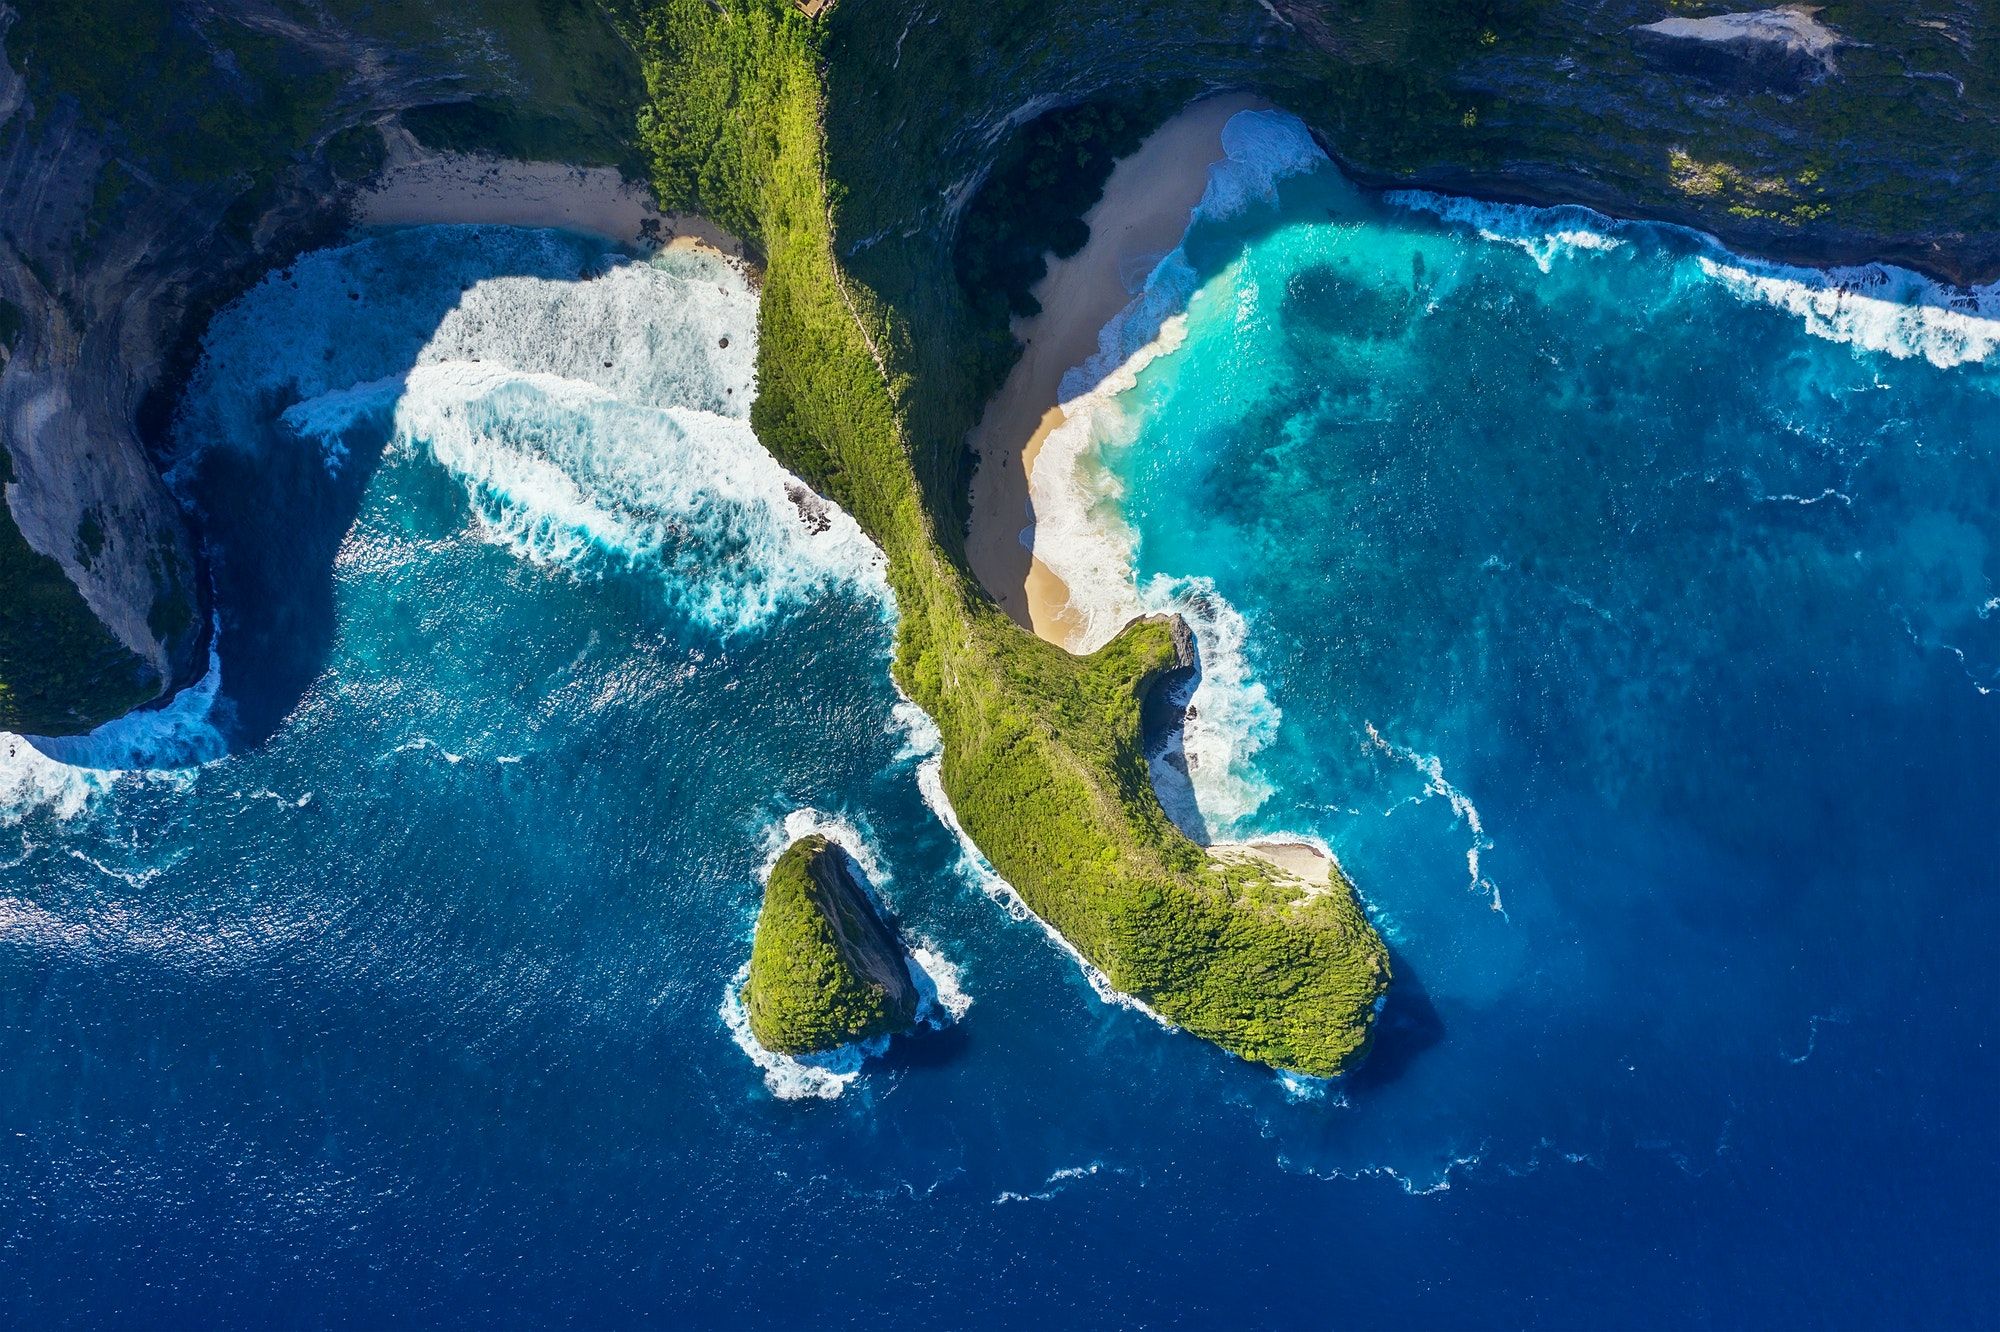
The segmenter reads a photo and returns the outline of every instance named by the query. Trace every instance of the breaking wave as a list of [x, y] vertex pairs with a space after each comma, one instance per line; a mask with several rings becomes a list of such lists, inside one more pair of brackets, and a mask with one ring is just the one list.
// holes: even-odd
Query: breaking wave
[[1919, 356], [1941, 369], [1986, 360], [2000, 347], [2000, 282], [1976, 288], [1952, 288], [1910, 271], [1881, 264], [1819, 270], [1706, 254], [1696, 259], [1703, 273], [1743, 299], [1765, 303], [1799, 318], [1811, 335], [1904, 360]]
[[1546, 274], [1556, 259], [1622, 248], [1627, 242], [1619, 233], [1641, 226], [1691, 237], [1702, 251], [1691, 257], [1696, 272], [1742, 299], [1766, 304], [1797, 317], [1811, 335], [1901, 359], [1920, 357], [1941, 368], [1986, 361], [2000, 346], [2000, 282], [1974, 287], [1954, 287], [1892, 265], [1877, 263], [1819, 269], [1752, 259], [1732, 253], [1711, 236], [1661, 224], [1622, 222], [1581, 206], [1545, 208], [1483, 201], [1404, 189], [1383, 195], [1388, 203], [1470, 228], [1486, 239], [1525, 250]]
[[[1083, 625], [1070, 649], [1088, 653], [1104, 645], [1133, 619], [1150, 614], [1182, 614], [1196, 634], [1202, 666], [1184, 736], [1189, 807], [1175, 796], [1181, 785], [1176, 774], [1155, 769], [1176, 821], [1192, 834], [1230, 832], [1259, 808], [1272, 791], [1253, 758], [1276, 735], [1281, 713], [1255, 679], [1244, 652], [1248, 632], [1243, 616], [1205, 579], [1154, 578], [1141, 587], [1136, 577], [1136, 536], [1117, 510], [1124, 488], [1100, 461], [1104, 447], [1130, 441], [1138, 427], [1124, 399], [1148, 365], [1180, 348], [1186, 337], [1185, 311], [1197, 288], [1197, 275], [1181, 246], [1160, 260], [1133, 301], [1099, 333], [1097, 353], [1064, 376], [1059, 394], [1065, 420], [1045, 439], [1028, 480], [1036, 522], [1023, 539], [1068, 588], [1070, 607]], [[1189, 227], [1234, 216], [1257, 204], [1276, 205], [1278, 182], [1328, 163], [1302, 122], [1281, 112], [1247, 111], [1230, 118], [1221, 135], [1226, 157], [1214, 165]]]
[[40, 809], [66, 820], [80, 813], [93, 796], [106, 792], [122, 778], [184, 783], [196, 768], [222, 758], [228, 750], [223, 728], [226, 704], [219, 701], [220, 659], [212, 634], [208, 669], [202, 679], [178, 693], [162, 708], [133, 712], [77, 737], [33, 737], [0, 732], [0, 826], [15, 824]]
[[992, 865], [963, 829], [943, 785], [941, 736], [933, 722], [912, 704], [913, 716], [909, 716], [911, 748], [920, 759], [916, 776], [923, 802], [953, 836], [958, 846], [957, 869], [962, 878], [1000, 906], [1014, 920], [1038, 925], [1050, 943], [1076, 964], [1094, 994], [1105, 1004], [1138, 1012], [1164, 1028], [1174, 1029], [1174, 1025], [1139, 999], [1117, 989], [1100, 969], [1087, 959], [1063, 935], [1034, 912], [1016, 890]]
[[[780, 1100], [835, 1099], [860, 1076], [868, 1059], [883, 1055], [893, 1039], [887, 1034], [813, 1055], [788, 1055], [764, 1048], [751, 1031], [742, 992], [750, 971], [747, 959], [727, 985], [718, 1014], [735, 1043], [762, 1072], [767, 1089]], [[894, 920], [880, 889], [892, 879], [870, 835], [846, 817], [807, 807], [792, 811], [767, 829], [758, 880], [765, 883], [784, 850], [802, 837], [821, 835], [848, 852], [866, 876], [865, 887], [887, 919]], [[962, 973], [933, 939], [905, 939], [906, 965], [918, 998], [916, 1017], [920, 1024], [939, 1031], [960, 1020], [975, 1002], [963, 983]]]
[[1410, 765], [1426, 780], [1420, 794], [1410, 800], [1419, 801], [1435, 796], [1445, 800], [1455, 819], [1466, 826], [1471, 839], [1466, 852], [1468, 890], [1486, 897], [1491, 910], [1504, 916], [1505, 908], [1499, 889], [1482, 870], [1482, 854], [1494, 846], [1485, 831], [1481, 815], [1474, 802], [1445, 777], [1441, 760], [1435, 755], [1423, 754], [1386, 739], [1372, 723], [1364, 723], [1371, 745], [1382, 753]]
[[1490, 202], [1417, 190], [1398, 190], [1383, 194], [1385, 202], [1414, 211], [1427, 212], [1447, 222], [1470, 227], [1484, 238], [1526, 251], [1543, 274], [1550, 273], [1557, 259], [1574, 257], [1582, 253], [1611, 251], [1623, 247], [1627, 241], [1611, 233], [1619, 224], [1586, 208], [1575, 206], [1544, 208]]

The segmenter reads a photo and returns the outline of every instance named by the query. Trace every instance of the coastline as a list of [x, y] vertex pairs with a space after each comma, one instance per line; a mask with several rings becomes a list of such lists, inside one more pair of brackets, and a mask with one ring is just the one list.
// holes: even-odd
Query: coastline
[[1099, 334], [1133, 298], [1128, 282], [1141, 280], [1154, 262], [1177, 247], [1207, 186], [1208, 168], [1224, 157], [1221, 128], [1237, 112], [1268, 107], [1266, 100], [1248, 94], [1228, 94], [1199, 101], [1171, 118], [1114, 167], [1101, 198], [1084, 217], [1091, 237], [1070, 259], [1051, 260], [1046, 276], [1032, 290], [1042, 312], [1012, 326], [1025, 349], [1002, 387], [985, 408], [968, 441], [980, 462], [971, 487], [967, 556], [983, 586], [1017, 623], [1049, 641], [1070, 648], [1084, 626], [1069, 606], [1069, 589], [1020, 539], [1030, 519], [1028, 478], [1044, 440], [1066, 420], [1060, 402], [1061, 379], [1096, 353]]
[[598, 237], [640, 253], [691, 250], [711, 252], [754, 273], [756, 266], [745, 243], [705, 218], [693, 214], [661, 212], [650, 189], [612, 167], [586, 167], [554, 162], [531, 162], [424, 148], [405, 128], [384, 129], [387, 158], [377, 178], [353, 197], [352, 224], [361, 228], [447, 224], [479, 224], [559, 228]]

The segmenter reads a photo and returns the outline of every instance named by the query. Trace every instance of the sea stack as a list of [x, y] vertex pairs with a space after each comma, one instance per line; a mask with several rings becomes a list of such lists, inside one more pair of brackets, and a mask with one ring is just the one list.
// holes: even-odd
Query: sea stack
[[875, 907], [848, 853], [822, 835], [809, 835], [788, 846], [770, 873], [757, 925], [743, 998], [753, 1036], [768, 1050], [793, 1055], [816, 1053], [874, 1036], [904, 1031], [914, 1025], [918, 1001], [903, 945]]

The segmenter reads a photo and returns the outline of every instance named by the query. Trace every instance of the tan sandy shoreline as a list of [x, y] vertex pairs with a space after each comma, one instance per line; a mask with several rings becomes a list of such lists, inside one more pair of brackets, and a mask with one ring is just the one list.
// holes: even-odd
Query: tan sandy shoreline
[[975, 574], [1010, 616], [1045, 639], [1067, 646], [1081, 625], [1069, 606], [1068, 588], [1020, 542], [1023, 529], [1031, 522], [1028, 477], [1044, 438], [1065, 419], [1058, 402], [1062, 377], [1096, 353], [1098, 334], [1133, 298], [1126, 280], [1138, 280], [1178, 244], [1205, 189], [1209, 167], [1224, 157], [1221, 128], [1236, 112], [1270, 105], [1250, 95], [1225, 95], [1198, 102], [1171, 119], [1114, 168], [1100, 201], [1085, 215], [1091, 238], [1074, 257], [1051, 261], [1047, 275], [1032, 291], [1043, 308], [1037, 316], [1013, 324], [1026, 349], [968, 439], [980, 462], [971, 490], [968, 557]]
[[742, 242], [708, 220], [692, 215], [662, 213], [645, 185], [625, 179], [616, 168], [523, 161], [426, 149], [400, 127], [383, 132], [389, 156], [376, 181], [356, 196], [351, 216], [360, 227], [467, 223], [560, 228], [597, 236], [638, 252], [702, 248], [747, 266], [750, 257]]
[[[1240, 111], [1267, 108], [1270, 103], [1250, 95], [1224, 95], [1194, 104], [1169, 121], [1114, 167], [1101, 200], [1085, 215], [1091, 238], [1074, 257], [1051, 262], [1046, 276], [1033, 290], [1042, 312], [1013, 326], [1026, 349], [968, 439], [980, 458], [971, 493], [968, 557], [976, 576], [1013, 618], [1045, 639], [1069, 648], [1084, 627], [1061, 580], [1020, 541], [1024, 527], [1032, 521], [1028, 479], [1043, 442], [1066, 419], [1059, 402], [1062, 377], [1097, 353], [1099, 334], [1132, 300], [1135, 285], [1180, 242], [1206, 187], [1209, 168], [1224, 157], [1220, 131]], [[1338, 867], [1325, 851], [1303, 839], [1275, 835], [1250, 841], [1214, 843], [1210, 853], [1225, 864], [1256, 861], [1312, 894], [1333, 884]]]

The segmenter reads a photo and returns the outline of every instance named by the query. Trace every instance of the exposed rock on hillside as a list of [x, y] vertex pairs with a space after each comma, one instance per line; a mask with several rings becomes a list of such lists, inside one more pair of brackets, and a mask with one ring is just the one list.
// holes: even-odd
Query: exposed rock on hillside
[[1793, 94], [1836, 72], [1835, 51], [1845, 43], [1840, 35], [1817, 20], [1818, 8], [1789, 4], [1778, 8], [1694, 18], [1674, 16], [1637, 28], [1642, 48], [1662, 67], [1671, 72], [1685, 72], [1734, 91], [1751, 92], [1765, 89]]
[[[1822, 9], [1696, 14], [1648, 0], [1174, 0], [1138, 7], [1120, 0], [847, 0], [816, 26], [829, 64], [828, 171], [838, 185], [838, 243], [854, 279], [912, 323], [906, 355], [921, 482], [940, 515], [958, 503], [964, 432], [1005, 329], [973, 329], [955, 294], [949, 259], [956, 221], [1013, 132], [1050, 109], [1104, 96], [1165, 110], [1207, 90], [1252, 89], [1300, 115], [1360, 178], [1541, 203], [1569, 202], [1700, 226], [1749, 251], [1804, 263], [1887, 259], [1964, 283], [2000, 274], [2000, 10], [1984, 0], [1830, 0]], [[305, 6], [245, 0], [0, 0], [0, 487], [0, 691], [1, 725], [75, 731], [187, 681], [203, 666], [204, 588], [197, 550], [151, 459], [208, 313], [301, 246], [338, 234], [342, 201], [381, 159], [379, 125], [399, 122], [430, 146], [595, 164], [627, 164], [642, 90], [629, 35], [651, 12], [647, 0], [479, 0], [429, 7], [332, 0]]]
[[152, 458], [207, 314], [297, 248], [337, 235], [341, 200], [381, 156], [376, 124], [404, 111], [441, 142], [621, 161], [639, 95], [635, 59], [592, 0], [495, 0], [423, 11], [336, 0], [303, 10], [252, 0], [37, 0], [24, 7], [0, 1], [0, 343], [0, 624], [0, 729], [70, 734], [186, 685], [205, 668], [206, 591], [193, 539]]
[[813, 834], [790, 845], [777, 862], [767, 882], [743, 998], [752, 1032], [765, 1049], [793, 1055], [821, 1052], [870, 1037], [905, 1031], [915, 1024], [918, 1002], [904, 946], [876, 910], [846, 852], [823, 836]]

